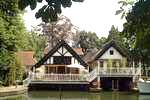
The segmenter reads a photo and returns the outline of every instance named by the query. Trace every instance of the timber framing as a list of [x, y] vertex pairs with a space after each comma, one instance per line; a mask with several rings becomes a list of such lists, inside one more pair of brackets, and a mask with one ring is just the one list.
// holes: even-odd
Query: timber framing
[[[59, 43], [58, 41], [58, 45], [57, 43], [56, 46], [47, 53], [39, 62], [34, 65], [34, 67], [37, 67], [35, 68], [39, 67], [44, 64], [44, 62], [48, 61], [46, 60], [48, 59], [56, 52], [57, 52], [59, 48], [64, 47], [65, 47], [68, 52], [70, 52], [71, 55], [79, 61], [79, 63], [85, 67], [87, 67], [88, 66], [76, 52], [63, 40], [62, 39]], [[64, 56], [63, 54], [62, 56]]]

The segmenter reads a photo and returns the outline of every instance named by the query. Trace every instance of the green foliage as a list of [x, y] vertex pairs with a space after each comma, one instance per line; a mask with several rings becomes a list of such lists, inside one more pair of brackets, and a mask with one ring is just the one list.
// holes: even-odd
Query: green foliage
[[149, 63], [150, 57], [150, 43], [149, 45], [150, 39], [150, 8], [150, 1], [148, 0], [138, 0], [133, 6], [131, 10], [129, 12], [126, 17], [127, 22], [124, 25], [124, 35], [128, 44], [130, 45], [130, 49], [132, 53], [134, 58], [132, 59], [137, 60], [139, 60], [139, 58], [142, 62], [142, 66], [145, 67], [149, 67], [150, 61]]
[[22, 64], [21, 63], [20, 59], [16, 56], [15, 60], [15, 64], [16, 74], [15, 80], [19, 80], [22, 81], [23, 79], [24, 69]]
[[10, 67], [7, 69], [7, 73], [5, 75], [4, 81], [4, 85], [13, 85], [14, 84], [16, 80], [20, 80], [21, 81], [23, 77], [23, 73], [24, 73], [23, 67], [20, 61], [17, 57], [16, 54], [11, 54], [11, 58], [12, 58], [8, 66]]
[[44, 53], [45, 52], [43, 52], [46, 46], [47, 38], [44, 36], [37, 33], [33, 31], [30, 33], [28, 33], [28, 38], [27, 39], [28, 41], [28, 45], [26, 49], [24, 50], [29, 50], [34, 51], [35, 56], [37, 60], [37, 61], [41, 59], [43, 57]]
[[[82, 2], [85, 0], [45, 0], [47, 4], [43, 6], [43, 7], [38, 10], [38, 12], [36, 12], [35, 17], [37, 18], [41, 18], [42, 20], [43, 21], [47, 23], [48, 22], [50, 22], [57, 21], [58, 17], [58, 13], [59, 15], [62, 11], [61, 8], [64, 7], [64, 8], [69, 7], [71, 7], [73, 1], [76, 2]], [[38, 3], [42, 3], [43, 0], [19, 0], [19, 7], [22, 11], [23, 10], [28, 6], [30, 6], [31, 10], [34, 10], [36, 8], [37, 4]]]
[[149, 34], [150, 30], [150, 27], [149, 29], [150, 25], [149, 26], [150, 18], [150, 1], [148, 0], [140, 0], [136, 3], [135, 4], [132, 9], [131, 12], [129, 12], [126, 18], [127, 22], [127, 23], [124, 24], [124, 31], [126, 32], [126, 36], [130, 38], [134, 36], [136, 37], [135, 41], [137, 46], [139, 46], [143, 48], [150, 48], [150, 45], [148, 43], [149, 39], [148, 39], [150, 32]]
[[19, 9], [18, 8], [18, 0], [0, 0], [0, 23], [1, 21], [0, 28], [0, 81], [1, 81], [6, 85], [11, 85], [16, 78], [16, 67], [15, 56], [15, 52], [16, 52], [20, 49], [24, 49], [25, 45], [24, 47], [25, 39], [24, 41], [25, 28], [21, 17], [21, 13]]
[[118, 30], [117, 27], [116, 29], [114, 25], [112, 25], [111, 30], [110, 28], [109, 34], [107, 38], [107, 41], [113, 40], [120, 41], [121, 43], [122, 39], [121, 34]]
[[91, 32], [81, 31], [79, 35], [80, 35], [78, 45], [80, 45], [80, 47], [84, 49], [86, 52], [87, 49], [94, 48], [99, 48], [103, 45], [102, 44], [106, 42], [106, 38], [102, 37], [100, 40], [98, 37], [96, 34], [97, 33]]
[[126, 47], [124, 40], [124, 37], [122, 33], [118, 31], [118, 29], [113, 26], [115, 25], [112, 25], [111, 30], [110, 28], [109, 34], [107, 38], [107, 41], [115, 40], [121, 47], [122, 45], [122, 48]]
[[126, 14], [127, 15], [129, 9], [129, 5], [131, 7], [135, 2], [135, 0], [119, 0], [121, 1], [117, 1], [119, 2], [117, 3], [121, 5], [119, 9], [116, 11], [116, 15], [121, 15], [121, 19], [125, 18]]

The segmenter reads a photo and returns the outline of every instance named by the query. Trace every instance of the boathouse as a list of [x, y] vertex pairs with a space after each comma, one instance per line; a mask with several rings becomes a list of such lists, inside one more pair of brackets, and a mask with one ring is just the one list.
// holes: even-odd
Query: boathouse
[[105, 90], [130, 90], [135, 84], [136, 79], [141, 75], [141, 65], [139, 62], [139, 67], [135, 67], [134, 64], [134, 63], [131, 59], [131, 58], [126, 50], [119, 45], [120, 44], [113, 40], [108, 42], [98, 51], [96, 52], [93, 51], [92, 54], [94, 56], [90, 57], [92, 56], [89, 57], [90, 54], [86, 54], [88, 55], [84, 57], [84, 60], [89, 64], [91, 71], [90, 73], [93, 73], [93, 76], [97, 76], [93, 82], [92, 81], [92, 85], [96, 85], [97, 88], [101, 88]]
[[[75, 50], [70, 47], [65, 41], [61, 40], [55, 47], [48, 51], [49, 52], [44, 54], [46, 55], [38, 62], [33, 66], [33, 72], [31, 72], [29, 76], [31, 81], [29, 87], [34, 88], [42, 88], [48, 86], [49, 89], [59, 89], [57, 88], [66, 89], [76, 89], [83, 90], [88, 89], [89, 81], [88, 83], [88, 78], [87, 76], [89, 71], [87, 70], [89, 69], [87, 64], [82, 60], [81, 55], [78, 55], [75, 51]], [[82, 54], [81, 52], [80, 54]], [[79, 52], [79, 49], [78, 50]]]
[[107, 90], [120, 90], [122, 91], [127, 90], [131, 90], [136, 84], [137, 79], [141, 76], [141, 65], [140, 61], [136, 67], [134, 62], [124, 48], [123, 48], [115, 41], [114, 40], [110, 41], [103, 46], [100, 50], [95, 49], [91, 49], [91, 53], [89, 52], [85, 55], [84, 56], [81, 52], [77, 54], [75, 50], [66, 43], [65, 41], [61, 40], [55, 47], [50, 50], [46, 53], [45, 54], [43, 58], [32, 67], [32, 71], [29, 72], [28, 82], [29, 84], [29, 89], [43, 89], [45, 88], [51, 90], [56, 90], [60, 89], [67, 90], [90, 90], [94, 89], [98, 90], [102, 89]]

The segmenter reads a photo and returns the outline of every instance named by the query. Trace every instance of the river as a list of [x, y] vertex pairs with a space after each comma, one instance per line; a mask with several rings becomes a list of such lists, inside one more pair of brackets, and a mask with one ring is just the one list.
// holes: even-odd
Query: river
[[87, 92], [83, 92], [75, 91], [77, 92], [67, 91], [69, 92], [64, 91], [58, 92], [60, 91], [31, 91], [33, 92], [29, 92], [25, 94], [17, 95], [12, 96], [0, 97], [0, 100], [150, 100], [150, 95], [141, 95], [137, 93], [127, 92], [106, 92], [102, 91], [98, 93]]

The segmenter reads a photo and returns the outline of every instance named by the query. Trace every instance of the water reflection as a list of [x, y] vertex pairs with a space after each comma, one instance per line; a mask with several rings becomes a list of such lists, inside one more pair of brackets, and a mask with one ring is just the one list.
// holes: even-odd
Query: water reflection
[[139, 100], [150, 100], [150, 95], [139, 95]]
[[139, 95], [138, 93], [126, 92], [103, 92], [105, 91], [97, 93], [85, 92], [73, 92], [69, 91], [67, 92], [61, 91], [63, 92], [53, 91], [33, 91], [31, 92], [27, 92], [29, 93], [19, 95], [13, 96], [0, 97], [0, 100], [150, 100], [150, 95]]
[[29, 100], [27, 98], [27, 94], [22, 94], [18, 95], [14, 95], [10, 96], [0, 97], [0, 100]]

